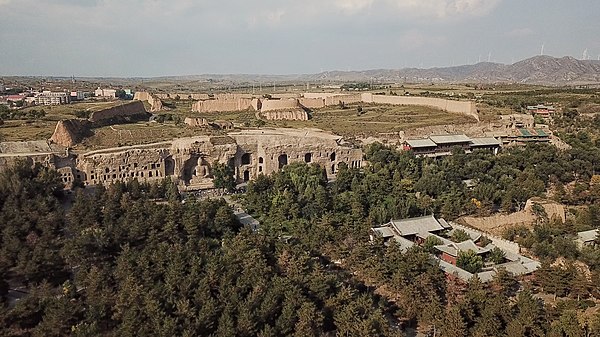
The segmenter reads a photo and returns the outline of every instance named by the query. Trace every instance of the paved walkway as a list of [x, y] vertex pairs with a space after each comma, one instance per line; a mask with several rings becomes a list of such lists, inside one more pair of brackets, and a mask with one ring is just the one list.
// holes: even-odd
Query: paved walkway
[[234, 214], [240, 223], [245, 226], [250, 226], [253, 231], [258, 231], [260, 223], [250, 215], [246, 213], [242, 206], [237, 203], [229, 196], [224, 196], [224, 198], [228, 204], [233, 208]]

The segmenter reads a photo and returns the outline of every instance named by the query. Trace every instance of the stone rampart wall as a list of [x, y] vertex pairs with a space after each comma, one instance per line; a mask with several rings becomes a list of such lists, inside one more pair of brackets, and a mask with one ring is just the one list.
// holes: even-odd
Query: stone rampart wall
[[301, 95], [296, 93], [281, 93], [277, 94], [273, 94], [272, 96], [273, 98], [282, 99], [300, 98]]
[[443, 110], [448, 112], [464, 114], [479, 119], [478, 116], [475, 102], [471, 101], [464, 101], [450, 100], [438, 98], [403, 96], [391, 96], [381, 95], [363, 94], [362, 97], [363, 101], [367, 103], [385, 104], [396, 105], [407, 105], [426, 106]]
[[210, 99], [209, 95], [207, 94], [193, 93], [159, 93], [154, 95], [159, 98], [164, 100], [167, 99], [176, 99], [177, 96], [179, 96], [179, 99], [184, 100], [190, 100], [188, 99], [197, 100], [206, 100]]
[[304, 93], [301, 95], [305, 98], [319, 98], [324, 99], [328, 97], [339, 96], [345, 95], [346, 94], [336, 93]]
[[299, 104], [303, 107], [310, 109], [315, 109], [324, 108], [325, 106], [325, 100], [322, 98], [300, 98], [299, 100]]
[[219, 100], [223, 100], [242, 99], [250, 99], [255, 98], [253, 94], [247, 93], [222, 93], [220, 94], [216, 94], [214, 95], [214, 99]]
[[279, 110], [292, 109], [297, 109], [300, 107], [297, 99], [291, 99], [269, 100], [262, 100], [261, 112], [275, 111]]
[[341, 103], [344, 104], [351, 104], [355, 103], [362, 102], [362, 98], [360, 94], [353, 94], [349, 95], [341, 95], [325, 97], [325, 105], [328, 106], [332, 106], [337, 105]]
[[191, 111], [200, 112], [215, 112], [238, 111], [242, 111], [250, 109], [254, 109], [253, 104], [253, 100], [249, 98], [235, 98], [231, 99], [218, 99], [202, 101], [199, 101], [194, 104]]

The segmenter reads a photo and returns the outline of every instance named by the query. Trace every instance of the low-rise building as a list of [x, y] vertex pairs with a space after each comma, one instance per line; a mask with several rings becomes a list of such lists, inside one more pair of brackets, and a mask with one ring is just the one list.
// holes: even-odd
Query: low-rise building
[[404, 142], [403, 149], [413, 151], [417, 156], [436, 157], [451, 155], [454, 148], [459, 148], [468, 153], [477, 149], [487, 149], [492, 151], [497, 154], [501, 146], [502, 142], [493, 137], [471, 138], [463, 134], [458, 134], [454, 135], [433, 135], [423, 139], [409, 139]]
[[586, 246], [596, 246], [597, 244], [600, 233], [600, 229], [592, 229], [594, 230], [590, 230], [577, 233], [577, 237], [575, 240], [575, 242], [579, 248], [582, 248]]
[[420, 156], [435, 156], [437, 148], [437, 144], [427, 138], [425, 139], [409, 139], [404, 142], [403, 149], [407, 151], [411, 150], [415, 155]]
[[6, 97], [6, 101], [9, 102], [17, 103], [18, 102], [24, 101], [27, 96], [25, 95], [9, 95]]
[[94, 91], [95, 97], [114, 98], [116, 97], [116, 90], [114, 89], [103, 89], [99, 87]]
[[555, 108], [553, 106], [549, 106], [542, 104], [538, 104], [540, 105], [531, 106], [527, 106], [526, 108], [528, 112], [535, 115], [539, 115], [545, 118], [548, 118], [556, 112]]
[[437, 151], [442, 153], [447, 152], [451, 152], [453, 149], [458, 147], [466, 151], [470, 150], [470, 145], [472, 141], [470, 138], [463, 134], [456, 134], [452, 135], [433, 135], [429, 137], [437, 146]]
[[472, 138], [471, 141], [470, 148], [471, 150], [482, 149], [490, 150], [491, 151], [495, 154], [497, 154], [502, 144], [503, 143], [499, 140], [493, 137], [481, 137], [477, 138]]
[[517, 128], [510, 133], [506, 135], [500, 137], [502, 141], [503, 145], [523, 145], [534, 142], [540, 143], [545, 143], [550, 142], [551, 137], [551, 133], [547, 130], [540, 128]]
[[35, 101], [36, 105], [57, 105], [66, 104], [70, 103], [70, 93], [62, 92], [55, 92], [45, 91], [35, 97]]

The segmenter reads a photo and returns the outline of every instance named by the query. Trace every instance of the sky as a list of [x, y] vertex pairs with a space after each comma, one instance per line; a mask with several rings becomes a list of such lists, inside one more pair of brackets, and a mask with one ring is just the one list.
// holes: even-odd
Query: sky
[[303, 74], [334, 70], [398, 69], [408, 67], [426, 68], [468, 64], [489, 61], [509, 64], [542, 53], [556, 57], [571, 56], [581, 59], [585, 51], [588, 58], [600, 60], [600, 0], [247, 0], [0, 0], [0, 76], [14, 75], [120, 77], [145, 77], [208, 74]]

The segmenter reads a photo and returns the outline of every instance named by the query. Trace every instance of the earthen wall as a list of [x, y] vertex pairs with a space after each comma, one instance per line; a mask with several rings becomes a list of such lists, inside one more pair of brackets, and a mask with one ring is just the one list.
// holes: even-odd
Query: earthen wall
[[290, 109], [296, 109], [300, 107], [297, 99], [293, 98], [293, 99], [268, 100], [262, 100], [261, 112], [265, 112], [272, 111]]
[[191, 111], [202, 112], [215, 112], [238, 111], [242, 111], [250, 109], [254, 109], [253, 100], [249, 98], [235, 98], [231, 99], [218, 99], [202, 101], [199, 101], [194, 104]]
[[324, 108], [325, 106], [325, 100], [322, 98], [300, 98], [299, 100], [299, 104], [303, 107], [310, 109], [315, 109]]
[[427, 106], [454, 113], [458, 113], [468, 115], [478, 119], [477, 108], [476, 110], [475, 102], [471, 101], [463, 101], [451, 100], [436, 98], [423, 97], [401, 96], [372, 95], [368, 94], [363, 94], [362, 98], [365, 102], [370, 103], [398, 105], [408, 105]]
[[345, 104], [351, 104], [355, 103], [362, 102], [362, 99], [361, 94], [353, 94], [349, 95], [341, 95], [325, 97], [325, 105], [328, 106], [332, 106], [340, 104], [340, 103]]

